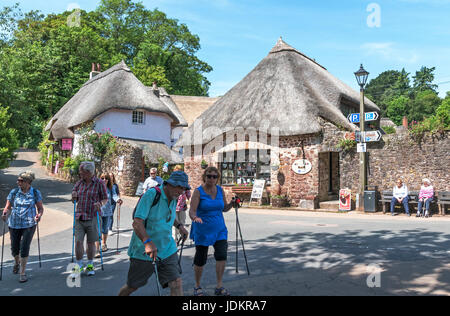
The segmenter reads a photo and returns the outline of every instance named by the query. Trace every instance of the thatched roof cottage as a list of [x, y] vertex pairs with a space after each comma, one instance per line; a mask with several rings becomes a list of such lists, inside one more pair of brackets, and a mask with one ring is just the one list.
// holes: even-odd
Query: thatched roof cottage
[[[255, 179], [265, 179], [268, 187], [272, 194], [281, 194], [289, 196], [293, 205], [312, 207], [317, 206], [318, 202], [330, 199], [339, 192], [339, 150], [336, 146], [338, 141], [343, 138], [345, 133], [355, 132], [356, 127], [347, 121], [347, 114], [359, 112], [360, 94], [328, 72], [323, 66], [286, 43], [281, 38], [267, 55], [251, 72], [207, 110], [200, 115], [181, 137], [176, 146], [184, 146], [185, 170], [189, 173], [194, 185], [200, 185], [200, 164], [203, 159], [210, 165], [217, 165], [222, 174], [222, 185], [229, 191], [236, 190], [236, 187], [246, 185], [250, 187]], [[366, 111], [381, 111], [374, 103], [365, 98]]]

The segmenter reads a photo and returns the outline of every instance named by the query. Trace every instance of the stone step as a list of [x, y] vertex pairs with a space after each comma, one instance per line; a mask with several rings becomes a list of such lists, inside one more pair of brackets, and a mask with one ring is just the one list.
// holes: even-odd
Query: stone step
[[331, 200], [333, 201], [328, 201], [320, 202], [319, 204], [319, 208], [322, 209], [339, 210], [339, 200]]

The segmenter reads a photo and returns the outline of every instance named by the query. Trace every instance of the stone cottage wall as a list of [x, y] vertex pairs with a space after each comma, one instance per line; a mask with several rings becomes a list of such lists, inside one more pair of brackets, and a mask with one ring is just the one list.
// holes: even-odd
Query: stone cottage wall
[[[379, 143], [368, 145], [368, 164], [369, 168], [368, 181], [368, 185], [373, 186], [378, 186], [378, 191], [391, 190], [398, 178], [402, 178], [407, 185], [410, 191], [416, 191], [420, 190], [421, 180], [426, 177], [430, 179], [436, 191], [450, 191], [450, 142], [448, 132], [443, 135], [433, 137], [428, 135], [420, 142], [413, 140], [406, 131], [396, 134], [384, 135]], [[358, 167], [359, 159], [359, 154], [353, 150], [342, 154], [340, 167], [341, 169], [341, 186], [351, 188], [353, 192], [357, 192], [359, 181], [359, 171]]]

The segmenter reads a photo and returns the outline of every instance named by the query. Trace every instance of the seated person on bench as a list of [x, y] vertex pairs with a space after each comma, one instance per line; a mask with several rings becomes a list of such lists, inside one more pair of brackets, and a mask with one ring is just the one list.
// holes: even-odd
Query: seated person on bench
[[401, 179], [398, 179], [396, 184], [393, 189], [393, 197], [391, 201], [390, 206], [391, 215], [394, 216], [394, 208], [397, 202], [398, 203], [403, 204], [405, 210], [407, 215], [410, 216], [408, 203], [409, 201], [408, 190], [407, 186], [403, 183]]
[[423, 204], [425, 204], [425, 217], [429, 216], [430, 203], [432, 202], [434, 194], [434, 190], [429, 179], [425, 178], [422, 181], [422, 185], [419, 193], [418, 210], [416, 217], [420, 217], [422, 212]]

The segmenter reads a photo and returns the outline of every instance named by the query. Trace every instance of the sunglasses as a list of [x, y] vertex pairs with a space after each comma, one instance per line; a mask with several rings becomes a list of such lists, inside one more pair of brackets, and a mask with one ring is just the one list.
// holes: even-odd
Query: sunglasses
[[218, 175], [207, 175], [205, 176], [209, 179], [217, 179], [218, 177]]
[[24, 182], [24, 180], [22, 179], [17, 179], [17, 182]]

